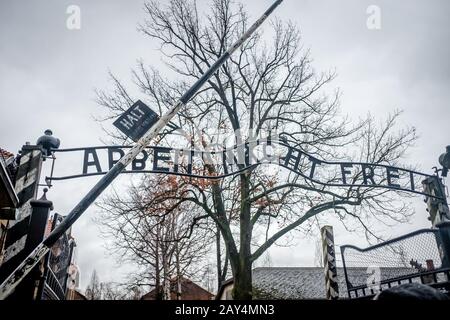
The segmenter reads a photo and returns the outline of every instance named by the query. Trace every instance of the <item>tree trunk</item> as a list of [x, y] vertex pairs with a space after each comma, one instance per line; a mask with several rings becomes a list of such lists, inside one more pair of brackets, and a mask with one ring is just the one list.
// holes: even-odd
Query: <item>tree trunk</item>
[[222, 268], [221, 263], [222, 265], [221, 257], [220, 234], [220, 230], [218, 226], [217, 225], [216, 232], [216, 255], [217, 275], [218, 291], [220, 288], [223, 280], [222, 277]]
[[167, 260], [168, 251], [166, 243], [164, 242], [162, 246], [162, 250], [163, 278], [163, 292], [164, 300], [171, 300], [171, 287], [170, 278], [168, 270], [169, 269]]
[[160, 271], [160, 244], [159, 239], [160, 235], [159, 232], [159, 228], [157, 232], [157, 233], [155, 249], [156, 253], [155, 254], [155, 285], [156, 295], [155, 299], [158, 300], [163, 300], [163, 296], [162, 292]]
[[177, 282], [177, 300], [181, 300], [182, 291], [181, 284], [181, 274], [179, 258], [179, 251], [178, 242], [177, 240], [175, 244], [176, 246], [176, 264]]
[[239, 269], [234, 272], [234, 277], [233, 298], [235, 300], [252, 300], [252, 277], [251, 268], [252, 264], [248, 256], [248, 259], [241, 259]]
[[[249, 184], [248, 179], [245, 175], [241, 175], [241, 199], [246, 199], [241, 207], [241, 232], [240, 253], [237, 249], [232, 232], [226, 226], [229, 222], [226, 216], [226, 213], [222, 198], [222, 191], [218, 183], [213, 184], [213, 189], [214, 205], [219, 222], [218, 226], [226, 248], [226, 255], [225, 259], [228, 259], [231, 267], [235, 284], [233, 292], [233, 298], [241, 300], [247, 300], [251, 299], [252, 284], [251, 273], [251, 264], [250, 246], [251, 234], [250, 205], [248, 202], [248, 196]], [[224, 278], [226, 275], [225, 270], [221, 270]]]
[[234, 281], [233, 298], [236, 300], [252, 300], [252, 272], [251, 249], [251, 244], [252, 232], [250, 204], [248, 200], [249, 190], [249, 177], [245, 174], [241, 174], [240, 178], [241, 196], [240, 225], [240, 245], [239, 260], [237, 268], [234, 269]]

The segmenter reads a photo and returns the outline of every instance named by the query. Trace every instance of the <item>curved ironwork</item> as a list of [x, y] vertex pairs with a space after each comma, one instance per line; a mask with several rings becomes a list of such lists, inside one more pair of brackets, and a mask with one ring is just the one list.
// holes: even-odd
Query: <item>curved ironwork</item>
[[49, 291], [50, 295], [48, 300], [65, 300], [65, 291], [58, 280], [58, 279], [54, 273], [50, 268], [48, 271], [44, 289], [45, 291]]
[[[434, 194], [429, 194], [418, 189], [415, 180], [419, 177], [423, 179], [430, 178], [438, 178], [437, 176], [424, 173], [409, 169], [383, 164], [377, 164], [365, 162], [333, 161], [320, 159], [311, 155], [304, 151], [278, 140], [272, 140], [269, 144], [276, 144], [287, 149], [286, 153], [279, 157], [278, 163], [268, 162], [266, 164], [275, 164], [291, 171], [316, 184], [329, 187], [342, 187], [381, 188], [412, 193], [442, 199]], [[121, 173], [160, 173], [193, 178], [216, 180], [236, 175], [253, 169], [267, 162], [247, 163], [236, 165], [234, 170], [228, 170], [224, 159], [223, 165], [214, 164], [217, 169], [217, 174], [199, 174], [192, 172], [183, 172], [165, 169], [158, 170], [150, 169], [125, 170]], [[249, 148], [250, 141], [239, 145], [235, 145], [231, 148], [213, 151], [192, 149], [182, 149], [154, 146], [147, 146], [146, 150], [154, 153], [156, 149], [166, 153], [172, 152], [186, 154], [206, 154], [211, 156], [215, 156], [223, 154], [227, 152]], [[64, 153], [81, 151], [85, 152], [85, 162], [87, 152], [96, 153], [96, 150], [108, 150], [108, 152], [116, 152], [122, 149], [128, 149], [132, 146], [107, 145], [107, 146], [84, 147], [61, 149], [55, 149], [54, 153]], [[322, 181], [313, 175], [315, 168], [323, 167], [324, 165], [335, 166], [334, 170], [343, 174], [342, 181]], [[61, 176], [46, 176], [47, 181], [55, 181], [100, 175], [104, 175], [108, 171], [99, 171], [95, 172], [84, 172], [80, 174]], [[387, 174], [387, 182], [381, 183], [376, 183], [373, 178], [374, 170], [382, 168]], [[299, 158], [310, 162], [305, 164], [311, 168], [310, 172], [305, 172], [299, 169], [298, 165]], [[402, 185], [391, 182], [391, 177], [400, 179], [399, 176], [400, 172], [408, 178], [403, 178], [408, 185]], [[361, 170], [357, 171], [353, 178], [349, 177], [348, 182], [345, 178], [345, 174], [350, 172], [349, 169], [355, 166], [360, 166]], [[257, 146], [260, 146], [260, 139], [252, 143]], [[371, 177], [366, 171], [372, 172]], [[359, 181], [354, 180], [359, 177]]]

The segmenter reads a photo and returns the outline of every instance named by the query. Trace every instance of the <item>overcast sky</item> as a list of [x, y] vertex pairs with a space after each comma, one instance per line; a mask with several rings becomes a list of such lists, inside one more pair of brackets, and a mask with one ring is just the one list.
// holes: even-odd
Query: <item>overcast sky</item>
[[[162, 64], [155, 44], [136, 31], [137, 24], [143, 20], [143, 0], [90, 0], [80, 1], [50, 0], [1, 0], [0, 8], [0, 146], [15, 153], [27, 141], [34, 143], [47, 127], [62, 141], [61, 148], [99, 145], [103, 134], [98, 125], [91, 117], [100, 111], [94, 100], [94, 88], [110, 88], [107, 73], [109, 69], [127, 84], [130, 80], [130, 69], [140, 57], [157, 67]], [[285, 0], [275, 13], [277, 17], [291, 20], [300, 26], [304, 45], [310, 48], [315, 67], [319, 70], [336, 69], [339, 76], [333, 83], [343, 91], [342, 110], [356, 119], [370, 112], [381, 119], [394, 109], [404, 109], [403, 124], [417, 127], [420, 139], [409, 154], [409, 163], [419, 165], [422, 171], [431, 173], [446, 145], [450, 144], [449, 134], [450, 102], [450, 23], [448, 17], [450, 4], [448, 0], [421, 1], [329, 0]], [[97, 209], [91, 207], [74, 226], [73, 232], [78, 244], [78, 261], [81, 271], [81, 288], [85, 288], [93, 268], [97, 270], [102, 281], [119, 280], [128, 269], [119, 266], [104, 248], [104, 241], [100, 238], [97, 226], [92, 221]], [[56, 183], [47, 196], [54, 202], [56, 212], [66, 214], [99, 178], [95, 177]], [[272, 248], [269, 256], [273, 266], [299, 266], [312, 265], [314, 260], [313, 239], [297, 239], [295, 248]], [[410, 224], [396, 225], [384, 231], [387, 236], [394, 236], [422, 227], [429, 227], [425, 207], [420, 196], [416, 200], [416, 213]], [[69, 30], [66, 26], [68, 5], [78, 5], [81, 10], [81, 30]], [[372, 30], [367, 27], [367, 8], [375, 4], [381, 11], [381, 29]], [[336, 225], [335, 236], [337, 244], [351, 243], [366, 245], [360, 238]], [[257, 17], [271, 4], [269, 0], [249, 0], [244, 2], [253, 19]], [[74, 166], [78, 172], [81, 162], [71, 161], [56, 166]], [[206, 9], [211, 0], [200, 0], [201, 7]], [[128, 181], [122, 177], [116, 184], [123, 185]]]

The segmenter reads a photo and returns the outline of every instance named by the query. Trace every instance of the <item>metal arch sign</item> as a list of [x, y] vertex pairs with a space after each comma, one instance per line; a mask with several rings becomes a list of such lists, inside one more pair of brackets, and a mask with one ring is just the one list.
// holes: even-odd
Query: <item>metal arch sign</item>
[[[427, 178], [439, 178], [435, 176], [408, 169], [388, 165], [359, 162], [326, 161], [317, 158], [299, 149], [278, 141], [270, 141], [266, 143], [257, 140], [221, 150], [212, 150], [180, 149], [158, 146], [150, 146], [142, 151], [122, 173], [159, 173], [205, 179], [220, 179], [241, 173], [260, 165], [267, 164], [277, 165], [291, 171], [316, 184], [333, 187], [342, 187], [383, 188], [414, 193], [436, 198], [437, 197], [424, 191], [421, 181]], [[127, 146], [101, 146], [97, 147], [76, 148], [55, 150], [56, 153], [82, 153], [82, 165], [79, 172], [65, 175], [46, 177], [46, 181], [63, 180], [105, 174], [111, 168], [125, 155]]]

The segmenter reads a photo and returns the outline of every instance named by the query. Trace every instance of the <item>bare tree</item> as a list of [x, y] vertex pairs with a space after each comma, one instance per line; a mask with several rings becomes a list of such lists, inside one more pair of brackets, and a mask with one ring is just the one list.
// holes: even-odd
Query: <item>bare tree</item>
[[90, 283], [89, 284], [86, 289], [85, 294], [86, 298], [89, 300], [98, 300], [102, 299], [102, 285], [100, 281], [96, 270], [94, 269], [91, 275]]
[[[102, 227], [102, 234], [113, 241], [110, 247], [118, 256], [120, 261], [126, 261], [134, 263], [138, 267], [139, 271], [133, 274], [128, 285], [129, 289], [136, 287], [150, 287], [156, 290], [156, 299], [170, 299], [170, 285], [172, 280], [187, 277], [200, 279], [202, 267], [206, 260], [212, 238], [205, 230], [209, 230], [208, 222], [191, 226], [192, 221], [200, 220], [196, 215], [197, 208], [193, 205], [188, 203], [180, 205], [175, 201], [160, 201], [158, 197], [162, 194], [171, 194], [178, 183], [177, 179], [171, 176], [156, 175], [145, 177], [136, 185], [132, 185], [126, 193], [113, 192], [96, 205], [103, 211], [98, 221]], [[182, 294], [180, 284], [177, 291], [179, 298]]]
[[96, 270], [94, 269], [91, 276], [90, 282], [86, 289], [85, 295], [88, 300], [138, 300], [141, 298], [142, 294], [141, 290], [135, 286], [124, 286], [120, 284], [113, 282], [101, 282]]
[[323, 258], [323, 254], [322, 241], [319, 239], [318, 238], [315, 242], [315, 251], [314, 262], [314, 266], [319, 267], [324, 267]]
[[[396, 131], [396, 122], [400, 114], [396, 112], [384, 122], [377, 123], [373, 117], [354, 123], [339, 110], [339, 92], [327, 88], [336, 76], [334, 72], [319, 73], [312, 66], [309, 51], [303, 47], [298, 26], [274, 19], [269, 30], [265, 29], [266, 39], [258, 31], [237, 51], [180, 112], [173, 123], [187, 131], [197, 127], [200, 131], [215, 128], [225, 133], [242, 132], [236, 143], [245, 142], [253, 134], [259, 135], [265, 130], [276, 129], [286, 143], [320, 159], [357, 160], [381, 164], [398, 165], [416, 138], [414, 127]], [[252, 295], [252, 263], [275, 243], [281, 244], [286, 235], [292, 231], [309, 232], [313, 226], [332, 216], [336, 217], [349, 229], [357, 228], [364, 231], [367, 237], [378, 237], [371, 224], [375, 221], [385, 223], [403, 221], [408, 218], [408, 206], [397, 197], [399, 192], [360, 187], [342, 188], [319, 185], [293, 173], [265, 166], [258, 166], [232, 177], [215, 181], [179, 178], [175, 187], [160, 194], [154, 193], [152, 201], [180, 206], [189, 203], [202, 210], [179, 211], [193, 226], [203, 221], [213, 220], [220, 231], [234, 278], [234, 299], [250, 299]], [[141, 32], [161, 45], [160, 50], [175, 80], [163, 77], [157, 70], [140, 61], [133, 71], [134, 80], [141, 93], [140, 98], [160, 112], [166, 111], [186, 89], [194, 81], [247, 29], [249, 17], [243, 6], [230, 0], [213, 0], [208, 14], [202, 16], [194, 0], [171, 0], [166, 6], [152, 0], [144, 4], [147, 18], [140, 26]], [[107, 121], [119, 115], [136, 100], [116, 77], [112, 76], [115, 87], [113, 91], [98, 91], [98, 103], [105, 108], [105, 117], [98, 119]], [[205, 145], [218, 142], [214, 135], [204, 134], [198, 143]], [[159, 143], [171, 143], [169, 129], [160, 138]], [[309, 172], [312, 164], [301, 162], [298, 167], [304, 172]], [[117, 132], [109, 132], [114, 139], [125, 139]], [[341, 175], [337, 172], [329, 182], [337, 181]], [[214, 174], [214, 167], [206, 165], [209, 174]], [[187, 139], [185, 144], [190, 145], [194, 142]]]

